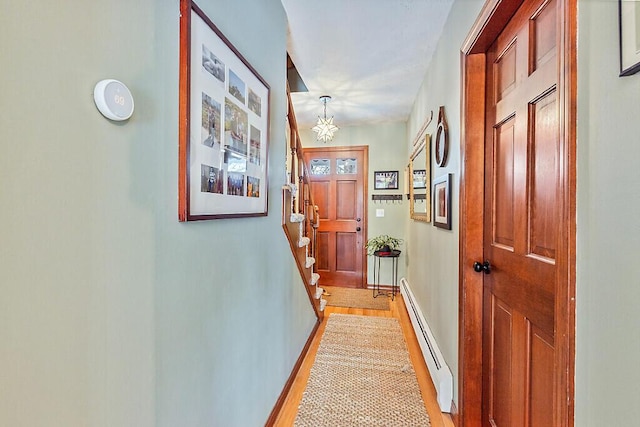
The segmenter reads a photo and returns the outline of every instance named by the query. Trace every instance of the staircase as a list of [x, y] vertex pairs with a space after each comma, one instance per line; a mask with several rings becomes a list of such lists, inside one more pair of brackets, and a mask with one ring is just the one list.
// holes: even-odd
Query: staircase
[[315, 270], [316, 262], [316, 231], [319, 225], [318, 207], [313, 203], [308, 173], [303, 158], [302, 147], [297, 128], [297, 124], [290, 95], [287, 88], [288, 108], [286, 126], [287, 144], [290, 152], [287, 156], [286, 162], [287, 168], [287, 184], [282, 187], [283, 202], [282, 223], [284, 232], [290, 244], [291, 249], [311, 303], [318, 318], [322, 319], [326, 301], [322, 298], [323, 290], [318, 284], [320, 276]]

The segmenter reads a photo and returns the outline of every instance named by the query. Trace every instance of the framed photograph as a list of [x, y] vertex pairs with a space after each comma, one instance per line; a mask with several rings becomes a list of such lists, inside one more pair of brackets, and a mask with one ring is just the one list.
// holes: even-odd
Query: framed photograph
[[426, 169], [420, 169], [416, 170], [413, 170], [413, 189], [425, 189], [426, 187]]
[[451, 189], [451, 174], [447, 174], [433, 180], [433, 224], [437, 227], [450, 230], [451, 228], [451, 195], [450, 197]]
[[270, 89], [267, 83], [236, 49], [197, 5], [192, 0], [181, 0], [180, 37], [179, 128], [179, 189], [178, 216], [180, 221], [205, 220], [249, 216], [267, 216], [267, 203], [268, 183], [267, 179]]
[[379, 190], [398, 189], [398, 171], [374, 171], [374, 189]]
[[626, 76], [634, 74], [640, 71], [640, 0], [618, 0], [619, 8], [620, 57], [620, 76]]

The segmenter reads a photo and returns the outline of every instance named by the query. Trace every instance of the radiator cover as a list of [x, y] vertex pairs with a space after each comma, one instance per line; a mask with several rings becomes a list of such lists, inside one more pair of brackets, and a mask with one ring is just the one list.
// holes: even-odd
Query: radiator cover
[[426, 363], [437, 393], [437, 400], [442, 412], [451, 412], [451, 408], [453, 396], [453, 381], [452, 374], [442, 355], [423, 314], [419, 307], [410, 287], [408, 282], [405, 278], [401, 278], [400, 283], [400, 290], [406, 304], [407, 310]]

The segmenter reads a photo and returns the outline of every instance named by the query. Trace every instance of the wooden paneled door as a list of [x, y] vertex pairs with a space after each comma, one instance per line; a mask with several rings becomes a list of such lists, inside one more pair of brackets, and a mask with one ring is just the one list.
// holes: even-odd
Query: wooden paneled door
[[474, 267], [479, 273], [484, 274], [483, 326], [483, 425], [503, 427], [553, 425], [555, 350], [554, 316], [558, 273], [556, 269], [557, 249], [562, 224], [558, 215], [564, 190], [560, 178], [560, 153], [564, 151], [560, 130], [558, 87], [557, 29], [558, 25], [557, 0], [526, 0], [487, 52], [486, 59], [487, 80], [486, 93], [484, 259]]
[[317, 261], [316, 270], [320, 275], [320, 285], [360, 288], [366, 286], [366, 254], [365, 250], [367, 221], [366, 214], [368, 147], [364, 146], [349, 147], [311, 148], [304, 149], [304, 157], [312, 186], [313, 200], [319, 208], [320, 224], [317, 232], [316, 255]]

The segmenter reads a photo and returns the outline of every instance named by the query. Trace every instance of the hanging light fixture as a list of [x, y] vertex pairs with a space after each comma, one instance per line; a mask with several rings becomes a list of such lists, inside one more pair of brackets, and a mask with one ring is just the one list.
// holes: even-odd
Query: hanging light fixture
[[316, 125], [311, 129], [317, 133], [317, 140], [325, 142], [331, 141], [333, 139], [333, 135], [339, 128], [333, 124], [333, 116], [327, 119], [326, 110], [326, 104], [331, 100], [331, 96], [324, 95], [319, 98], [324, 105], [324, 113], [322, 117], [318, 115], [318, 121]]

